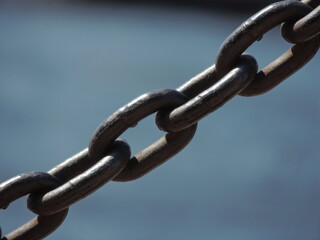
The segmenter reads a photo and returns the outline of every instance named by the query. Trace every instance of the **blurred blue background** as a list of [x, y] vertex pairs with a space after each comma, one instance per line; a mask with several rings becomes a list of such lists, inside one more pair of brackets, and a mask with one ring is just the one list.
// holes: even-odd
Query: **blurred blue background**
[[[320, 146], [319, 53], [307, 66], [269, 93], [253, 98], [236, 97], [224, 106], [199, 123], [198, 130], [192, 142], [178, 155], [141, 179], [126, 183], [111, 182], [87, 198], [72, 206], [63, 225], [46, 239], [103, 239], [124, 240], [131, 239], [144, 240], [173, 239], [302, 240], [320, 240], [320, 160]], [[151, 90], [166, 88], [175, 89], [189, 79], [214, 63], [215, 54], [223, 40], [254, 12], [226, 12], [219, 10], [209, 10], [145, 5], [73, 5], [53, 4], [49, 6], [19, 5], [8, 4], [0, 7], [0, 130], [1, 182], [23, 172], [48, 170], [87, 146], [94, 131], [102, 121], [119, 108], [140, 95]], [[247, 50], [257, 58], [261, 68], [287, 49], [289, 45], [279, 35], [277, 28]], [[156, 127], [152, 117], [141, 122], [137, 127], [126, 132], [123, 136], [130, 144], [134, 153], [145, 147], [163, 134]], [[15, 202], [6, 210], [0, 211], [0, 225], [6, 234], [35, 216], [26, 209], [25, 198]]]

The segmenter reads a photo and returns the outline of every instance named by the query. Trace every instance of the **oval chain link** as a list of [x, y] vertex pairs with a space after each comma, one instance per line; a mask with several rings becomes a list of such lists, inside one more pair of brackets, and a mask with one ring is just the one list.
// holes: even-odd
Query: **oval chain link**
[[263, 9], [248, 19], [237, 28], [222, 44], [218, 52], [216, 60], [216, 65], [217, 71], [223, 74], [227, 73], [239, 60], [242, 53], [251, 45], [256, 41], [261, 39], [265, 33], [269, 31], [276, 26], [286, 21], [298, 20], [308, 14], [312, 9], [308, 6], [300, 2], [290, 1], [284, 1], [275, 3]]
[[299, 20], [295, 22], [293, 21], [287, 22], [282, 25], [281, 32], [282, 37], [286, 40], [291, 43], [299, 43], [304, 42], [311, 39], [320, 34], [320, 5], [304, 17]]
[[[53, 176], [47, 173], [39, 172], [31, 172], [19, 175], [4, 182], [0, 186], [0, 206], [2, 209], [7, 208], [9, 204], [17, 199], [30, 193], [40, 193], [47, 192], [60, 186], [61, 184], [59, 180]], [[12, 232], [4, 236], [4, 240], [14, 240], [21, 239], [28, 240], [41, 239], [45, 237], [51, 233], [57, 228], [61, 225], [68, 213], [68, 209], [64, 209], [64, 210], [56, 213], [49, 216], [38, 216]]]
[[[254, 42], [262, 38], [265, 33], [274, 27], [286, 21], [298, 20], [308, 14], [312, 9], [303, 3], [299, 2], [283, 1], [271, 5], [263, 9], [246, 21], [239, 27], [223, 42], [217, 55], [217, 60], [216, 64], [210, 67], [187, 82], [177, 89], [179, 91], [190, 98], [193, 98], [213, 85], [231, 69], [239, 59], [242, 53]], [[243, 96], [253, 96], [265, 93], [276, 86], [306, 64], [317, 52], [319, 48], [319, 39], [315, 38], [305, 42], [294, 46], [259, 72], [249, 86], [239, 94]]]
[[[303, 0], [302, 2], [284, 1], [273, 4], [265, 8], [247, 20], [225, 40], [219, 50], [215, 64], [190, 80], [176, 90], [165, 90], [155, 91], [145, 94], [126, 105], [108, 118], [98, 129], [91, 140], [88, 148], [63, 162], [46, 173], [33, 172], [20, 175], [5, 182], [0, 185], [0, 208], [5, 208], [13, 201], [22, 196], [30, 193], [27, 206], [39, 216], [2, 238], [0, 229], [0, 238], [6, 240], [29, 239], [42, 239], [53, 231], [62, 223], [66, 216], [70, 205], [83, 198], [111, 180], [118, 181], [128, 181], [137, 179], [169, 159], [184, 148], [189, 143], [196, 131], [197, 122], [202, 118], [222, 105], [237, 94], [245, 96], [252, 96], [264, 93], [277, 85], [307, 63], [316, 53], [320, 47], [319, 12], [319, 0]], [[282, 23], [282, 34], [285, 39], [296, 44], [280, 57], [257, 73], [257, 64], [253, 57], [243, 53], [251, 44], [260, 39], [267, 31]], [[139, 121], [156, 112], [156, 122], [159, 128], [169, 132], [159, 140], [130, 158], [130, 148], [126, 142], [117, 138], [127, 129], [136, 125]]]
[[283, 54], [276, 60], [262, 69], [245, 89], [238, 94], [244, 96], [254, 96], [259, 95], [265, 93], [278, 85], [290, 76], [301, 68], [314, 57], [317, 52], [319, 48], [320, 42], [320, 37], [317, 37], [302, 43], [297, 44], [292, 47]]
[[242, 56], [238, 64], [224, 77], [215, 84], [192, 99], [179, 107], [171, 111], [159, 111], [157, 115], [156, 122], [160, 129], [170, 132], [175, 132], [180, 131], [196, 123], [205, 116], [214, 111], [223, 105], [247, 86], [256, 75], [258, 66], [256, 61], [251, 55], [242, 55]]
[[[237, 62], [244, 50], [245, 50], [254, 42], [261, 39], [265, 33], [274, 27], [286, 21], [297, 20], [309, 13], [313, 9], [303, 3], [290, 1], [284, 1], [282, 2], [274, 3], [258, 12], [246, 21], [229, 36], [223, 43], [218, 52], [216, 62], [216, 71], [224, 73], [229, 69]], [[285, 53], [260, 71], [250, 85], [239, 94], [243, 96], [255, 96], [266, 92], [272, 89], [299, 69], [304, 65], [315, 55], [319, 48], [319, 39], [312, 39], [300, 45], [297, 45], [290, 49]]]
[[[119, 136], [130, 127], [136, 126], [139, 121], [160, 110], [174, 109], [189, 100], [182, 94], [174, 90], [167, 89], [165, 90], [160, 90], [147, 93], [137, 98], [121, 108], [107, 119], [97, 130], [92, 139], [89, 146], [89, 156], [95, 159], [100, 157], [104, 152], [113, 142]], [[183, 149], [191, 140], [196, 130], [196, 125], [188, 127], [189, 128], [174, 134], [169, 133], [148, 147], [132, 157], [128, 165], [121, 174], [114, 179], [116, 181], [127, 181], [136, 179], [144, 175], [151, 170], [165, 162], [171, 157]]]
[[35, 213], [43, 215], [50, 215], [61, 211], [92, 193], [105, 184], [121, 172], [121, 171], [126, 165], [130, 158], [130, 148], [128, 144], [119, 138], [112, 145], [110, 151], [105, 154], [108, 154], [90, 168], [62, 185], [45, 194], [37, 193], [30, 194], [28, 201], [28, 208]]

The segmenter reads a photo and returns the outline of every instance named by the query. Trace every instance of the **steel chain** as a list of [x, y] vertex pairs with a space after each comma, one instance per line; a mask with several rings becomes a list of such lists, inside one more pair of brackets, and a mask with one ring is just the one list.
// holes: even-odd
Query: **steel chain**
[[[109, 181], [128, 181], [136, 179], [142, 176], [169, 159], [183, 149], [190, 141], [195, 133], [197, 122], [202, 118], [220, 107], [237, 94], [244, 96], [254, 96], [267, 92], [287, 78], [313, 58], [320, 46], [320, 0], [304, 0], [300, 1], [284, 1], [272, 4], [257, 13], [247, 20], [224, 41], [217, 55], [216, 64], [210, 67], [184, 84], [176, 90], [163, 90], [150, 92], [143, 95], [121, 108], [107, 119], [98, 129], [91, 140], [88, 148], [55, 167], [46, 173], [40, 172], [23, 173], [0, 184], [0, 208], [5, 209], [10, 203], [23, 196], [30, 194], [28, 200], [28, 208], [39, 216], [2, 238], [0, 229], [0, 240], [35, 239], [42, 239], [51, 233], [62, 223], [66, 216], [70, 205], [92, 193]], [[291, 43], [296, 44], [284, 54], [257, 73], [257, 62], [253, 57], [243, 53], [249, 46], [262, 38], [264, 34], [279, 24], [282, 24], [281, 32], [284, 39]], [[141, 120], [156, 112], [156, 123], [160, 129], [166, 131], [166, 135], [134, 156], [130, 158], [130, 147], [125, 141], [117, 138], [129, 128], [134, 126]]]

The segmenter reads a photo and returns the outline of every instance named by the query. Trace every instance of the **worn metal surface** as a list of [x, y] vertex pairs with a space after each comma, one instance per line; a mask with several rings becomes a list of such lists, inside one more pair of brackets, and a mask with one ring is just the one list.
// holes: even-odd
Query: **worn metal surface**
[[320, 23], [320, 6], [316, 8], [304, 17], [295, 22], [294, 20], [290, 22], [287, 22], [282, 25], [281, 33], [284, 39], [285, 39], [289, 42], [294, 43], [299, 43], [304, 42], [315, 37], [315, 36], [319, 34], [318, 30]]
[[249, 55], [242, 55], [241, 59], [235, 67], [231, 71], [215, 84], [192, 99], [186, 103], [178, 107], [171, 111], [158, 111], [156, 122], [160, 129], [170, 132], [178, 132], [196, 123], [204, 117], [219, 108], [245, 88], [252, 80], [255, 76], [258, 68], [256, 60]]
[[125, 141], [118, 139], [112, 143], [110, 151], [92, 167], [60, 186], [44, 194], [36, 193], [31, 194], [28, 199], [28, 208], [34, 212], [41, 215], [50, 215], [62, 211], [72, 204], [92, 193], [116, 176], [126, 165], [130, 158], [130, 148]]
[[109, 117], [106, 121], [101, 124], [92, 138], [89, 147], [89, 153], [91, 158], [95, 159], [99, 159], [114, 141], [118, 137], [126, 130], [137, 125], [139, 121], [161, 109], [173, 109], [179, 106], [188, 101], [188, 100], [184, 95], [177, 91], [167, 89], [169, 90], [162, 90], [150, 92], [142, 95], [121, 108], [116, 112]]
[[[100, 158], [101, 155], [117, 137], [130, 127], [135, 126], [142, 119], [160, 110], [164, 110], [173, 109], [188, 101], [188, 100], [184, 95], [177, 91], [173, 90], [160, 90], [147, 93], [137, 98], [121, 108], [107, 119], [104, 123], [102, 123], [94, 135], [90, 143], [89, 150], [90, 156], [93, 158]], [[194, 135], [196, 128], [196, 123], [195, 125], [177, 133], [169, 133], [145, 149], [141, 151], [131, 159], [124, 172], [114, 179], [117, 181], [126, 181], [135, 179], [140, 177], [161, 164], [180, 151], [187, 145]]]
[[[252, 44], [256, 41], [261, 39], [265, 33], [274, 27], [286, 21], [296, 20], [304, 16], [310, 12], [311, 8], [300, 2], [284, 1], [273, 4], [257, 13], [246, 21], [227, 38], [221, 46], [217, 55], [216, 64], [216, 68], [219, 73], [225, 74], [238, 60], [243, 52]], [[310, 44], [310, 48], [306, 50], [306, 46], [291, 48], [284, 54], [262, 69], [262, 71], [258, 73], [256, 78], [252, 82], [240, 95], [247, 96], [252, 96], [264, 93], [272, 89], [296, 71], [311, 59], [317, 51], [319, 47], [318, 40], [314, 39], [309, 43], [305, 43], [306, 45]], [[306, 54], [301, 55], [302, 51]]]
[[31, 220], [27, 223], [8, 234], [3, 237], [2, 240], [31, 240], [42, 239], [53, 232], [59, 227], [66, 217], [68, 212], [68, 209], [66, 209], [62, 211], [48, 216], [38, 216]]
[[[273, 4], [265, 8], [247, 20], [228, 37], [221, 46], [217, 56], [216, 64], [209, 68], [175, 90], [166, 89], [147, 93], [137, 98], [118, 110], [102, 123], [91, 139], [88, 148], [65, 161], [46, 173], [33, 172], [20, 175], [0, 184], [0, 207], [5, 208], [13, 201], [22, 196], [31, 193], [28, 199], [28, 208], [40, 215], [1, 239], [42, 239], [56, 229], [62, 222], [66, 216], [69, 206], [93, 192], [109, 181], [127, 181], [139, 178], [172, 157], [186, 146], [195, 134], [197, 123], [203, 117], [220, 107], [235, 95], [251, 96], [264, 93], [277, 85], [296, 71], [313, 58], [319, 48], [320, 41], [319, 10], [319, 1], [311, 0], [301, 2], [285, 1]], [[287, 40], [297, 44], [267, 66], [257, 73], [257, 64], [254, 58], [243, 53], [247, 48], [274, 27], [283, 23], [282, 33]], [[125, 141], [117, 138], [129, 128], [135, 126], [139, 121], [156, 112], [156, 122], [160, 129], [167, 131], [166, 135], [131, 158], [130, 154], [130, 147]]]
[[0, 198], [0, 209], [6, 209], [9, 205], [9, 204], [17, 199], [30, 193], [37, 192], [45, 192], [53, 189], [61, 185], [61, 181], [56, 178], [50, 174], [41, 172], [32, 172], [28, 173], [24, 173], [8, 180], [0, 184], [1, 193]]
[[92, 161], [89, 159], [88, 148], [87, 148], [82, 151], [71, 157], [66, 160], [49, 171], [48, 172], [59, 179], [64, 183], [82, 173], [96, 163]]
[[251, 45], [255, 42], [261, 39], [265, 33], [269, 31], [276, 26], [286, 21], [296, 20], [304, 16], [310, 12], [311, 8], [304, 4], [300, 2], [286, 1], [275, 3], [263, 9], [248, 19], [237, 28], [222, 44], [218, 52], [216, 60], [216, 65], [217, 71], [223, 75], [231, 69], [240, 58], [241, 54]]
[[[39, 172], [32, 172], [19, 175], [4, 182], [0, 186], [0, 192], [1, 190], [0, 198], [1, 208], [5, 208], [12, 202], [21, 197], [31, 193], [41, 193], [50, 191], [50, 190], [58, 188], [61, 184], [59, 180], [53, 176], [47, 173]], [[64, 209], [64, 210], [48, 216], [38, 216], [22, 226], [5, 236], [3, 239], [9, 240], [14, 239], [22, 239], [26, 240], [37, 239], [41, 239], [48, 235], [61, 225], [68, 213], [68, 208]], [[1, 236], [1, 229], [0, 231], [0, 238]]]

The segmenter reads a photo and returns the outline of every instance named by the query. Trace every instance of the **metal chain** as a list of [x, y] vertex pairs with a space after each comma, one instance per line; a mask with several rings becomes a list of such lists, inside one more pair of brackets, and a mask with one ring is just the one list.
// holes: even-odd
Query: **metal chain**
[[[272, 4], [255, 14], [238, 27], [222, 44], [217, 55], [216, 63], [175, 90], [168, 89], [146, 93], [130, 102], [110, 116], [98, 129], [93, 135], [88, 148], [68, 159], [46, 173], [42, 172], [34, 172], [21, 174], [0, 184], [0, 210], [8, 207], [10, 203], [23, 196], [30, 194], [28, 198], [28, 208], [39, 216], [1, 238], [1, 228], [0, 235], [1, 240], [33, 239], [42, 239], [54, 231], [63, 221], [67, 214], [69, 206], [92, 193], [109, 181], [129, 181], [139, 178], [166, 161], [183, 149], [191, 140], [195, 133], [198, 121], [224, 104], [236, 95], [253, 96], [267, 92], [286, 79], [313, 58], [320, 46], [320, 0], [304, 0], [300, 1], [284, 1]], [[295, 45], [278, 58], [257, 73], [258, 66], [254, 57], [244, 53], [249, 46], [262, 38], [264, 34], [279, 24], [282, 24], [281, 32], [284, 39]], [[118, 137], [129, 128], [134, 126], [141, 120], [156, 112], [156, 125], [167, 134], [131, 158], [130, 147], [126, 142]]]

